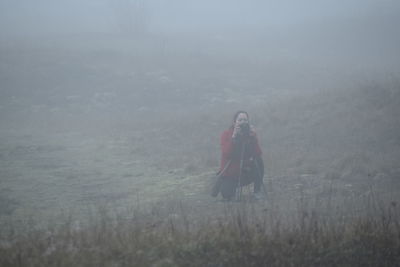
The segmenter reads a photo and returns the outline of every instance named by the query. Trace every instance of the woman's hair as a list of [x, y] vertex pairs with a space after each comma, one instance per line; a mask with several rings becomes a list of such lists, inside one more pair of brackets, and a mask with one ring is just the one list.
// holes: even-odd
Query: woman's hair
[[236, 112], [233, 118], [233, 121], [231, 127], [234, 127], [236, 120], [239, 115], [240, 114], [245, 113], [243, 114], [247, 114], [246, 115], [249, 120], [249, 116], [247, 112], [242, 110], [240, 110]]

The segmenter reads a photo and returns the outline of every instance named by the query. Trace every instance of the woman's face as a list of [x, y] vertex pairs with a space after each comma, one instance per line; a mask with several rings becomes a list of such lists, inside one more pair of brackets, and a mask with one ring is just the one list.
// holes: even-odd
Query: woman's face
[[240, 125], [246, 123], [248, 123], [248, 118], [246, 114], [244, 113], [240, 113], [237, 117], [235, 123], [236, 125]]

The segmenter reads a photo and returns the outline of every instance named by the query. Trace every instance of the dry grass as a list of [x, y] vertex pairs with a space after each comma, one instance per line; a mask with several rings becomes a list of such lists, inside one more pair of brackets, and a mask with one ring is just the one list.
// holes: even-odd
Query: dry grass
[[202, 219], [193, 216], [180, 202], [155, 206], [151, 212], [138, 209], [131, 210], [130, 215], [125, 211], [122, 215], [104, 208], [98, 210], [98, 216], [85, 226], [79, 225], [70, 217], [65, 219], [63, 225], [39, 230], [31, 230], [20, 236], [11, 228], [7, 231], [3, 228], [0, 249], [0, 266], [6, 266], [396, 266], [400, 260], [400, 209], [394, 202], [379, 211], [375, 211], [373, 216], [343, 216], [335, 217], [322, 215], [316, 211], [298, 210], [296, 218], [290, 220], [267, 210], [260, 210], [257, 205], [243, 203], [227, 204], [219, 217]]
[[[103, 44], [96, 52], [86, 42], [90, 37], [67, 42], [60, 40], [51, 50], [38, 44], [12, 48], [2, 47], [4, 89], [0, 103], [1, 132], [0, 137], [0, 215], [1, 223], [0, 266], [325, 266], [393, 266], [399, 262], [399, 167], [400, 83], [396, 76], [376, 83], [368, 81], [361, 85], [343, 81], [347, 69], [351, 74], [354, 66], [330, 66], [298, 63], [282, 54], [264, 54], [264, 46], [246, 56], [240, 46], [232, 46], [235, 42], [230, 42], [231, 54], [222, 54], [228, 46], [215, 47], [213, 40], [206, 46], [193, 47], [183, 39], [177, 39], [162, 50], [151, 40], [142, 44], [106, 37], [100, 40], [93, 38], [92, 42]], [[219, 135], [229, 124], [232, 115], [238, 109], [248, 110], [256, 127], [263, 150], [267, 173], [265, 181], [269, 195], [267, 206], [229, 204], [221, 209], [221, 203], [211, 202], [206, 190], [212, 173], [217, 169], [219, 153]], [[81, 208], [102, 202], [116, 205], [110, 210], [102, 209], [84, 224], [79, 216], [58, 218], [53, 225], [38, 229], [37, 221], [46, 221], [56, 211], [73, 207]], [[161, 200], [173, 194], [179, 201], [174, 204], [161, 204], [151, 209], [113, 210], [126, 208], [130, 204]], [[314, 199], [319, 208], [312, 209], [303, 199]], [[385, 202], [377, 202], [372, 188], [382, 194]], [[7, 219], [22, 221], [7, 226]], [[345, 68], [342, 74], [333, 71], [339, 67]]]

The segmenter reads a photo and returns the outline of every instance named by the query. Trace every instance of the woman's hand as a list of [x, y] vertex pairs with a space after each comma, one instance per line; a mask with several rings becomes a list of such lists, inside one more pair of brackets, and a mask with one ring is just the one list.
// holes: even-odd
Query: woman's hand
[[255, 136], [256, 134], [255, 127], [252, 125], [250, 125], [250, 136]]

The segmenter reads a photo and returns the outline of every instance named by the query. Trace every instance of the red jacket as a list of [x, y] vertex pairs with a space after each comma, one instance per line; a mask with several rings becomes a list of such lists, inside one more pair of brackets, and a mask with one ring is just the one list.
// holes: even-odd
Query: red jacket
[[243, 157], [243, 168], [250, 167], [251, 163], [257, 156], [261, 156], [262, 152], [258, 142], [257, 135], [252, 131], [249, 136], [239, 136], [234, 139], [236, 140], [232, 140], [233, 128], [224, 131], [221, 136], [221, 161], [220, 172], [223, 171], [226, 165], [230, 161], [231, 161], [229, 165], [223, 173], [221, 177], [227, 177], [238, 178], [240, 173], [240, 160], [242, 153], [242, 148], [245, 147]]

